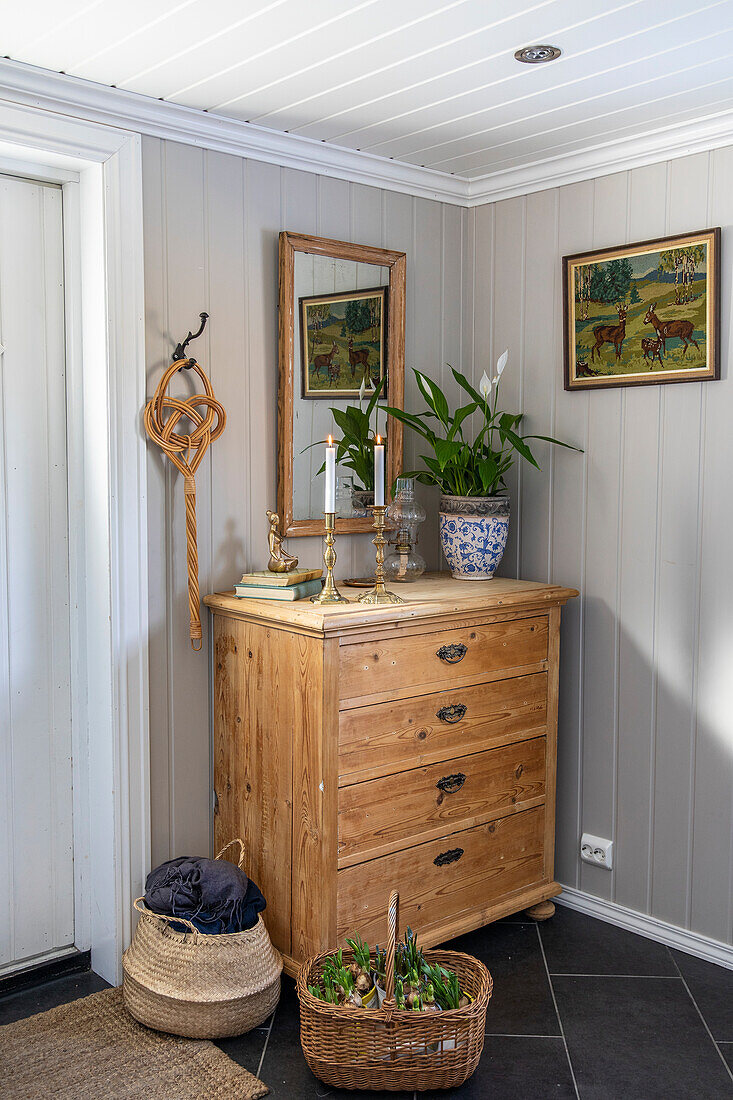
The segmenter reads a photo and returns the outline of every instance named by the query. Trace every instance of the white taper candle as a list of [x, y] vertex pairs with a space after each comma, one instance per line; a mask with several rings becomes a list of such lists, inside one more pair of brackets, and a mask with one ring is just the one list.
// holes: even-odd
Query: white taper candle
[[374, 479], [375, 491], [374, 502], [375, 506], [384, 506], [385, 502], [385, 448], [381, 441], [381, 437], [377, 434], [374, 447]]
[[327, 513], [335, 513], [336, 509], [335, 503], [336, 461], [336, 449], [333, 443], [332, 437], [329, 435], [326, 448], [325, 471], [325, 496], [324, 511]]

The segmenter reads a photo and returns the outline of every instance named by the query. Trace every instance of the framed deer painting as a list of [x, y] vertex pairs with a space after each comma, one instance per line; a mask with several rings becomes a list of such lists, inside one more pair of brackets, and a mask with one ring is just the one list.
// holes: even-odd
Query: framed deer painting
[[302, 398], [327, 399], [358, 397], [363, 381], [367, 390], [377, 385], [386, 375], [386, 325], [387, 287], [381, 286], [370, 289], [299, 298], [302, 372]]
[[565, 388], [569, 390], [718, 379], [720, 375], [720, 228], [663, 238], [632, 245], [563, 257]]

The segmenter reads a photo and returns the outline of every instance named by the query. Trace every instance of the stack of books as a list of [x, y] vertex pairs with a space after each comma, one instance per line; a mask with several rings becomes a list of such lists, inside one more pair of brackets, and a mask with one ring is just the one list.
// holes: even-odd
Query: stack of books
[[236, 597], [290, 601], [304, 599], [320, 592], [322, 587], [321, 580], [323, 569], [300, 569], [287, 573], [275, 573], [265, 570], [244, 574], [239, 583], [234, 586]]

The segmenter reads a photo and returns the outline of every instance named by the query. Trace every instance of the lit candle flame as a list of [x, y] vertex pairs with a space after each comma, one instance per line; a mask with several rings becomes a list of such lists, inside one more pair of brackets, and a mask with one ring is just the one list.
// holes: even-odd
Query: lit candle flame
[[375, 441], [376, 445], [381, 445], [381, 436], [378, 434]]
[[333, 445], [333, 440], [331, 435], [328, 436], [328, 441], [327, 445], [330, 447], [334, 446]]

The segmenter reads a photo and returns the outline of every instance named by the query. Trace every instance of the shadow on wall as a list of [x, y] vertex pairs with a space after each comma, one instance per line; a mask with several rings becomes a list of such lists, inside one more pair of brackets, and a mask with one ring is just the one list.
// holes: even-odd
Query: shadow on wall
[[[662, 639], [660, 624], [670, 621], [663, 608], [657, 614], [654, 656], [640, 647], [638, 639], [617, 622], [613, 608], [601, 598], [570, 601], [563, 610], [558, 735], [556, 878], [583, 891], [727, 942], [728, 874], [730, 855], [730, 801], [713, 803], [708, 796], [710, 776], [718, 775], [717, 788], [729, 790], [733, 772], [733, 731], [730, 669], [733, 665], [733, 637], [725, 639], [716, 691], [698, 696], [695, 683], [695, 638], [669, 630]], [[580, 835], [584, 831], [614, 840], [613, 868], [611, 872], [580, 861]], [[696, 784], [707, 796], [695, 798]], [[728, 672], [723, 670], [727, 650]]]

